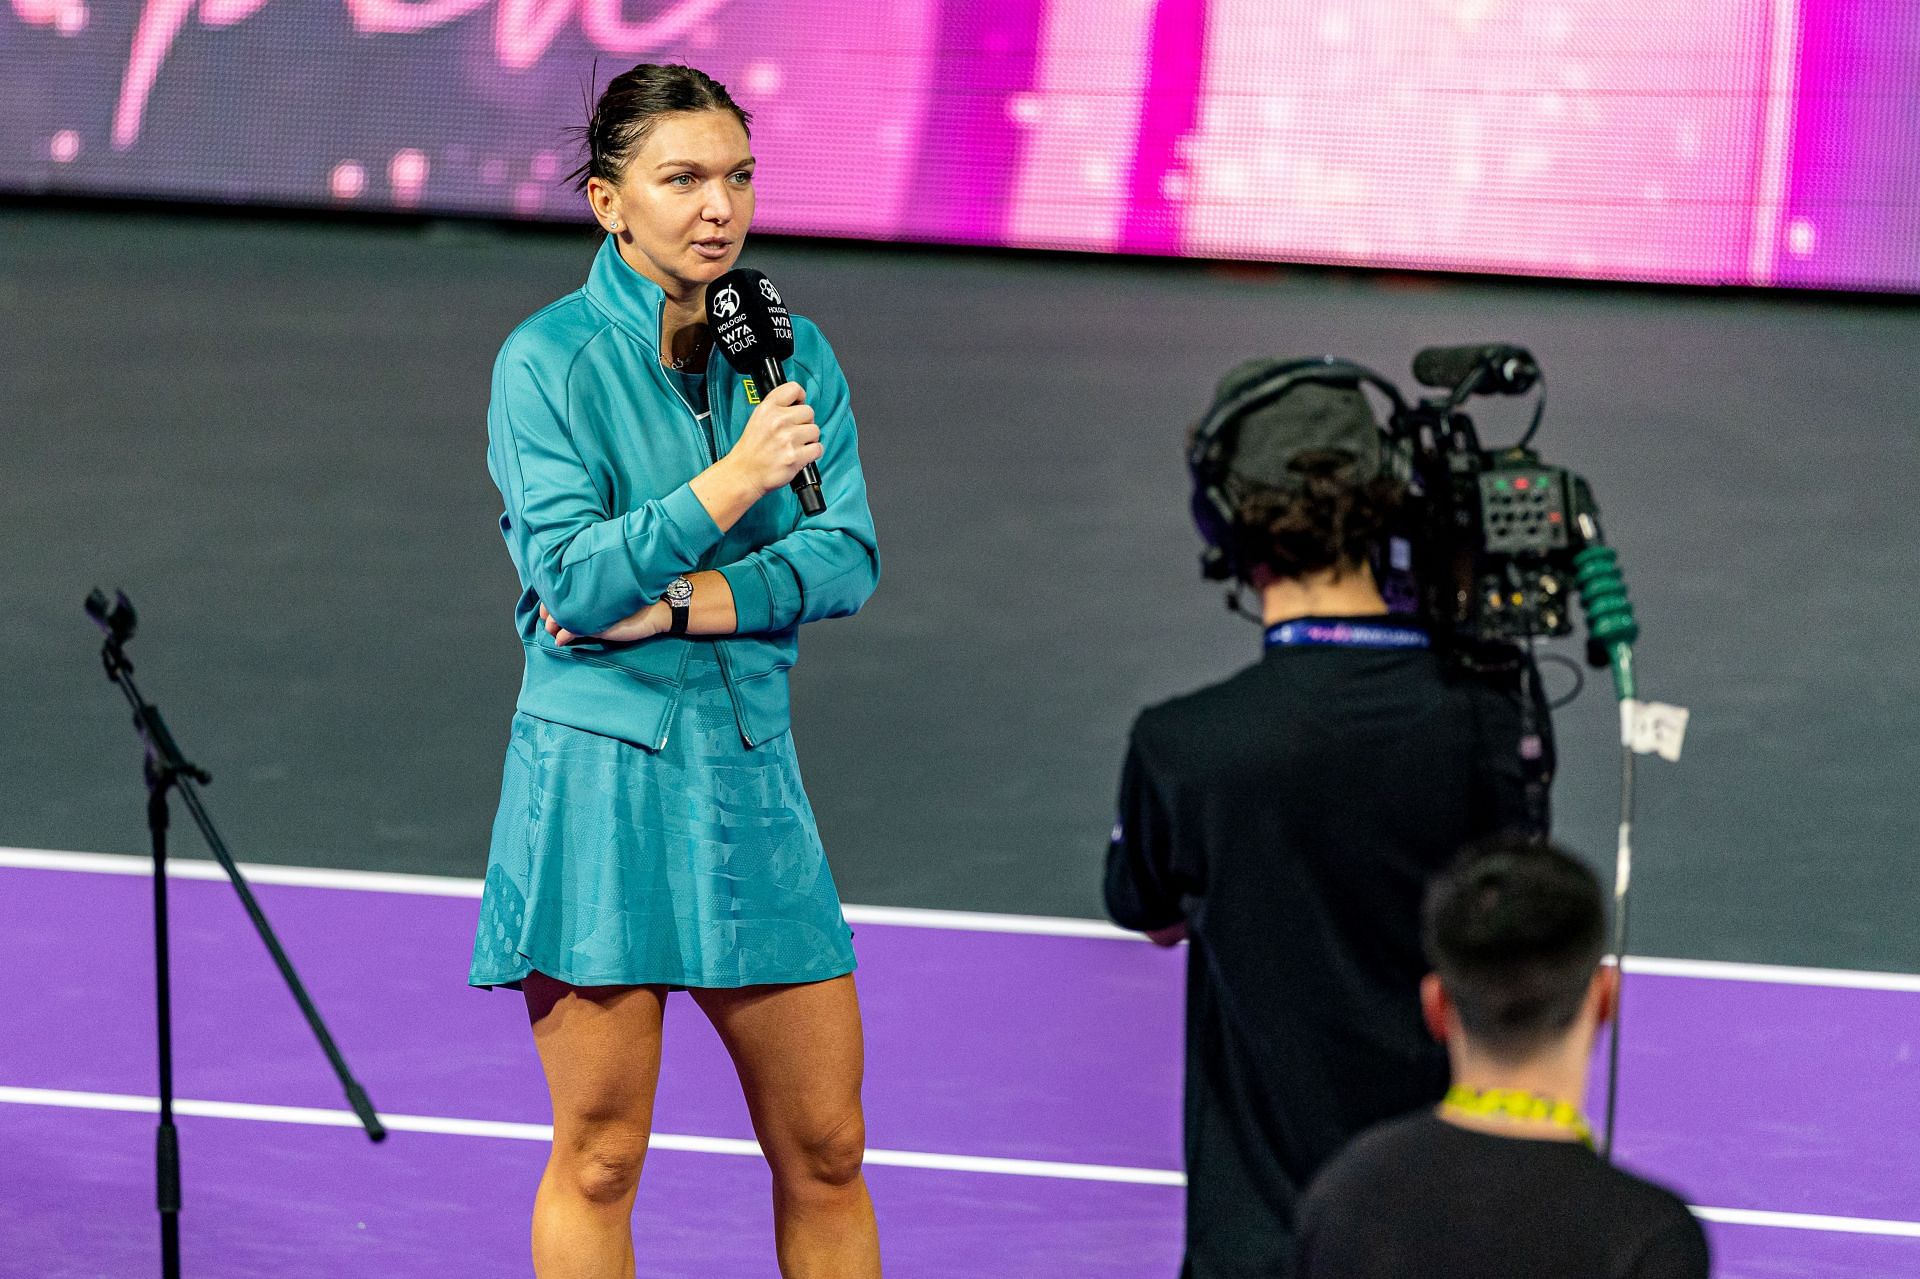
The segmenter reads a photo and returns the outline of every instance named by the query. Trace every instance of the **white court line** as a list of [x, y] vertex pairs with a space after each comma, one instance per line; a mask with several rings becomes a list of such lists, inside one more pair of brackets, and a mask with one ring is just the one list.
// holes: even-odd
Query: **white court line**
[[[864, 1160], [871, 1165], [930, 1170], [1176, 1187], [1185, 1185], [1185, 1176], [1176, 1170], [869, 1149]], [[1694, 1206], [1690, 1210], [1702, 1220], [1723, 1224], [1920, 1239], [1920, 1222], [1729, 1208]], [[348, 1110], [175, 1099], [176, 1115], [358, 1129], [359, 1119]], [[549, 1142], [554, 1134], [551, 1125], [381, 1113], [381, 1119], [391, 1131]], [[148, 1096], [0, 1086], [0, 1103], [100, 1111], [157, 1114], [158, 1100]], [[649, 1138], [652, 1149], [761, 1158], [761, 1149], [752, 1140], [655, 1133]]]
[[1814, 1231], [1913, 1238], [1920, 1239], [1920, 1222], [1739, 1209], [1690, 1206], [1692, 1213], [1703, 1220], [1723, 1224], [1784, 1228]]
[[848, 905], [842, 907], [849, 924], [862, 924], [1133, 941], [1146, 941], [1144, 934], [1124, 930], [1103, 921], [1072, 918], [1002, 914], [918, 908]]
[[[1713, 980], [1911, 992], [1920, 992], [1920, 974], [1629, 956], [1625, 967], [1632, 973]], [[850, 923], [857, 924], [1140, 941], [1146, 938], [1098, 920], [912, 908], [847, 905], [842, 909]], [[240, 867], [251, 883], [470, 898], [480, 898], [484, 882], [469, 878], [242, 863]], [[151, 859], [137, 855], [70, 852], [0, 847], [0, 869], [32, 869], [142, 876], [150, 872]], [[169, 858], [169, 879], [224, 881], [225, 874], [214, 861], [196, 858]]]
[[[406, 894], [474, 898], [482, 897], [483, 880], [404, 873], [356, 871], [247, 863], [240, 863], [240, 869], [250, 882]], [[0, 847], [0, 868], [148, 876], [152, 863], [149, 856]], [[210, 859], [168, 857], [168, 877], [189, 880], [226, 880], [225, 870]]]
[[1786, 966], [1733, 962], [1658, 958], [1629, 955], [1624, 966], [1629, 973], [1714, 980], [1909, 992], [1920, 992], [1920, 975], [1913, 974]]
[[[859, 924], [1140, 941], [1145, 937], [1099, 920], [847, 904], [842, 908], [849, 923]], [[471, 878], [243, 863], [239, 867], [251, 883], [479, 899], [484, 881]], [[143, 876], [150, 874], [151, 858], [137, 855], [72, 852], [0, 847], [0, 868], [31, 869]], [[210, 859], [169, 857], [168, 879], [225, 881], [226, 872]]]
[[[1178, 1171], [1107, 1165], [870, 1149], [864, 1157], [869, 1165], [1099, 1182], [1170, 1186], [1184, 1185], [1184, 1175]], [[349, 1110], [176, 1099], [173, 1106], [177, 1115], [328, 1127], [360, 1128], [359, 1119]], [[551, 1142], [554, 1133], [551, 1125], [381, 1113], [379, 1118], [391, 1131]], [[0, 1104], [36, 1105], [74, 1109], [158, 1114], [158, 1099], [150, 1096], [0, 1086]], [[762, 1158], [761, 1147], [753, 1140], [656, 1133], [649, 1138], [650, 1149]]]

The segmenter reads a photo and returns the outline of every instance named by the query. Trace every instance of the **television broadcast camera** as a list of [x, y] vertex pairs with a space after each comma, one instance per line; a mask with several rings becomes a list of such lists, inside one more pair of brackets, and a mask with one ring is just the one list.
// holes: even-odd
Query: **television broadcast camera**
[[[1332, 357], [1286, 361], [1253, 385], [1216, 405], [1195, 430], [1188, 459], [1195, 483], [1193, 510], [1207, 547], [1202, 572], [1218, 581], [1240, 576], [1232, 549], [1237, 514], [1227, 481], [1238, 424], [1250, 411], [1279, 403], [1301, 383], [1376, 389], [1393, 406], [1382, 433], [1383, 472], [1408, 488], [1403, 517], [1382, 546], [1375, 576], [1392, 611], [1419, 617], [1449, 654], [1469, 665], [1504, 664], [1533, 639], [1570, 635], [1574, 597], [1584, 605], [1588, 623], [1587, 659], [1595, 667], [1612, 666], [1619, 696], [1632, 697], [1631, 647], [1638, 630], [1613, 548], [1606, 545], [1591, 488], [1580, 475], [1543, 461], [1530, 446], [1544, 410], [1544, 382], [1539, 365], [1527, 350], [1507, 343], [1422, 349], [1411, 363], [1416, 380], [1443, 393], [1410, 402], [1390, 380], [1364, 365]], [[1474, 395], [1522, 396], [1538, 387], [1540, 395], [1530, 427], [1516, 445], [1486, 448], [1462, 405]]]

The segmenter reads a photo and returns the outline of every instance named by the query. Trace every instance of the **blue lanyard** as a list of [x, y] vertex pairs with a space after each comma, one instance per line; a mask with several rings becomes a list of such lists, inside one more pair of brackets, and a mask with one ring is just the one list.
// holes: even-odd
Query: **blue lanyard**
[[1427, 649], [1431, 642], [1427, 632], [1416, 627], [1380, 623], [1314, 620], [1309, 619], [1284, 622], [1268, 627], [1265, 632], [1265, 647], [1320, 646], [1377, 649]]

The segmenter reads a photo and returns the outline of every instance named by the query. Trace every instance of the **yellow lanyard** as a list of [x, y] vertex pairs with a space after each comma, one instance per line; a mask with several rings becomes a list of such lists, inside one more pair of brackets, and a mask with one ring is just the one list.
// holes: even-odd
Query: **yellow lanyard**
[[1456, 1084], [1446, 1093], [1444, 1106], [1469, 1114], [1544, 1122], [1572, 1133], [1590, 1149], [1594, 1145], [1592, 1131], [1576, 1107], [1569, 1103], [1539, 1096], [1526, 1090], [1505, 1088], [1475, 1089]]

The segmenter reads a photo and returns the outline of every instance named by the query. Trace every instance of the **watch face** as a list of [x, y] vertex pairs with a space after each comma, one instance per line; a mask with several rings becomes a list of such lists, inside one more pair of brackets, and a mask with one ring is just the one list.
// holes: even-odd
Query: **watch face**
[[668, 586], [665, 597], [671, 607], [685, 607], [690, 601], [693, 589], [690, 581], [683, 577], [678, 577]]

